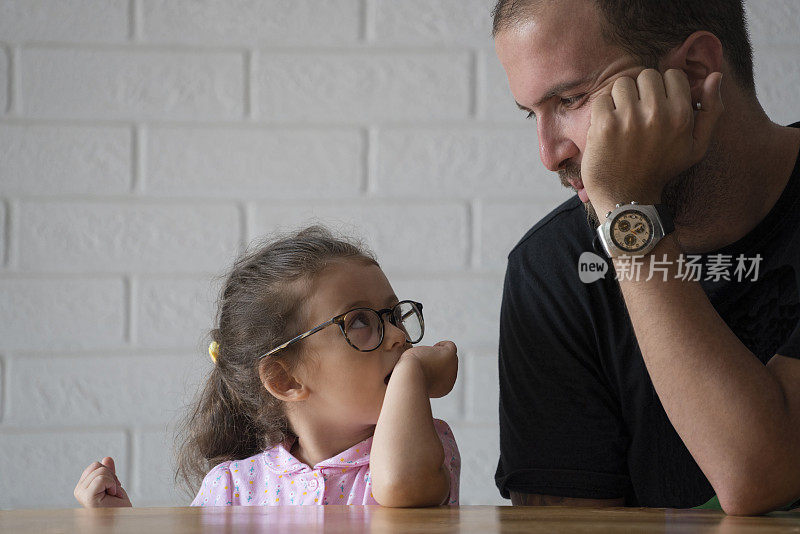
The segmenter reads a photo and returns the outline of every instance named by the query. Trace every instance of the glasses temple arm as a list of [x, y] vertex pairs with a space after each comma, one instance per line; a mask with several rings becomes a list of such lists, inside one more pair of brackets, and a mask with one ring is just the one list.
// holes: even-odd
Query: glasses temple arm
[[318, 325], [310, 330], [301, 334], [274, 348], [258, 357], [259, 360], [269, 356], [279, 351], [284, 349], [292, 344], [297, 342], [313, 334], [334, 323], [339, 318], [336, 317], [319, 325]]

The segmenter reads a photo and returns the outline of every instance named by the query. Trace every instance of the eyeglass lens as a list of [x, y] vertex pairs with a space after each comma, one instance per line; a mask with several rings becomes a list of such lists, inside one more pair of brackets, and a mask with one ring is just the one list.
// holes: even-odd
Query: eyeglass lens
[[[345, 315], [343, 323], [345, 334], [350, 343], [359, 350], [366, 351], [373, 350], [379, 346], [382, 340], [383, 323], [375, 310], [361, 308], [351, 311]], [[395, 324], [405, 332], [407, 341], [415, 343], [421, 339], [423, 333], [422, 328], [421, 313], [412, 302], [402, 302], [393, 309]]]

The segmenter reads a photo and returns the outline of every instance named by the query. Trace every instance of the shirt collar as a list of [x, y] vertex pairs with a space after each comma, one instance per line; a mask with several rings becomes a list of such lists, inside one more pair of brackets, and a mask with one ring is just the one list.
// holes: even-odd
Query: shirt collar
[[[278, 475], [307, 471], [312, 471], [311, 467], [294, 457], [290, 451], [297, 438], [292, 436], [272, 448], [265, 450], [262, 454], [264, 466], [269, 470]], [[313, 469], [328, 468], [348, 468], [368, 465], [373, 437], [371, 436], [342, 452], [315, 465]]]

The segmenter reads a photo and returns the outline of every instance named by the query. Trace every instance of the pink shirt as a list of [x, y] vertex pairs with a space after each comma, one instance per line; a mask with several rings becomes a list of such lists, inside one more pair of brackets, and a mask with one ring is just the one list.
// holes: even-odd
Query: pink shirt
[[[372, 496], [369, 463], [369, 457], [372, 441], [371, 437], [338, 454], [311, 467], [296, 459], [289, 451], [295, 439], [291, 439], [247, 459], [223, 462], [215, 467], [205, 476], [198, 494], [192, 502], [191, 506], [253, 506], [353, 504], [364, 505], [378, 504]], [[434, 419], [434, 426], [442, 443], [445, 456], [445, 465], [450, 475], [450, 491], [447, 504], [457, 506], [459, 499], [460, 456], [451, 430], [445, 421]]]

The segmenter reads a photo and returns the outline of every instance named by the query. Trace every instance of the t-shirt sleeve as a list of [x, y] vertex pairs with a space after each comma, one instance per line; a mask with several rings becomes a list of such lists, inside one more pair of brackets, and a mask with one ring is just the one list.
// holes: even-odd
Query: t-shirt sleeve
[[540, 252], [530, 258], [518, 250], [509, 255], [501, 308], [499, 357], [500, 399], [499, 407], [500, 453], [495, 482], [502, 496], [509, 499], [511, 492], [600, 499], [624, 497], [630, 484], [626, 456], [628, 442], [617, 396], [613, 394], [598, 353], [597, 340], [609, 336], [603, 332], [603, 318], [592, 312], [593, 294], [578, 280], [577, 259], [573, 268], [546, 263], [548, 254]]
[[434, 419], [434, 426], [442, 444], [445, 458], [444, 463], [450, 475], [450, 492], [446, 502], [447, 505], [459, 505], [459, 491], [461, 460], [458, 448], [452, 431], [447, 423], [441, 420]]
[[776, 354], [787, 357], [798, 359], [800, 359], [800, 320], [792, 333], [776, 352]]
[[223, 462], [212, 469], [205, 477], [201, 485], [199, 492], [192, 502], [190, 506], [229, 506], [233, 505], [233, 482], [231, 473], [229, 468], [230, 462]]

